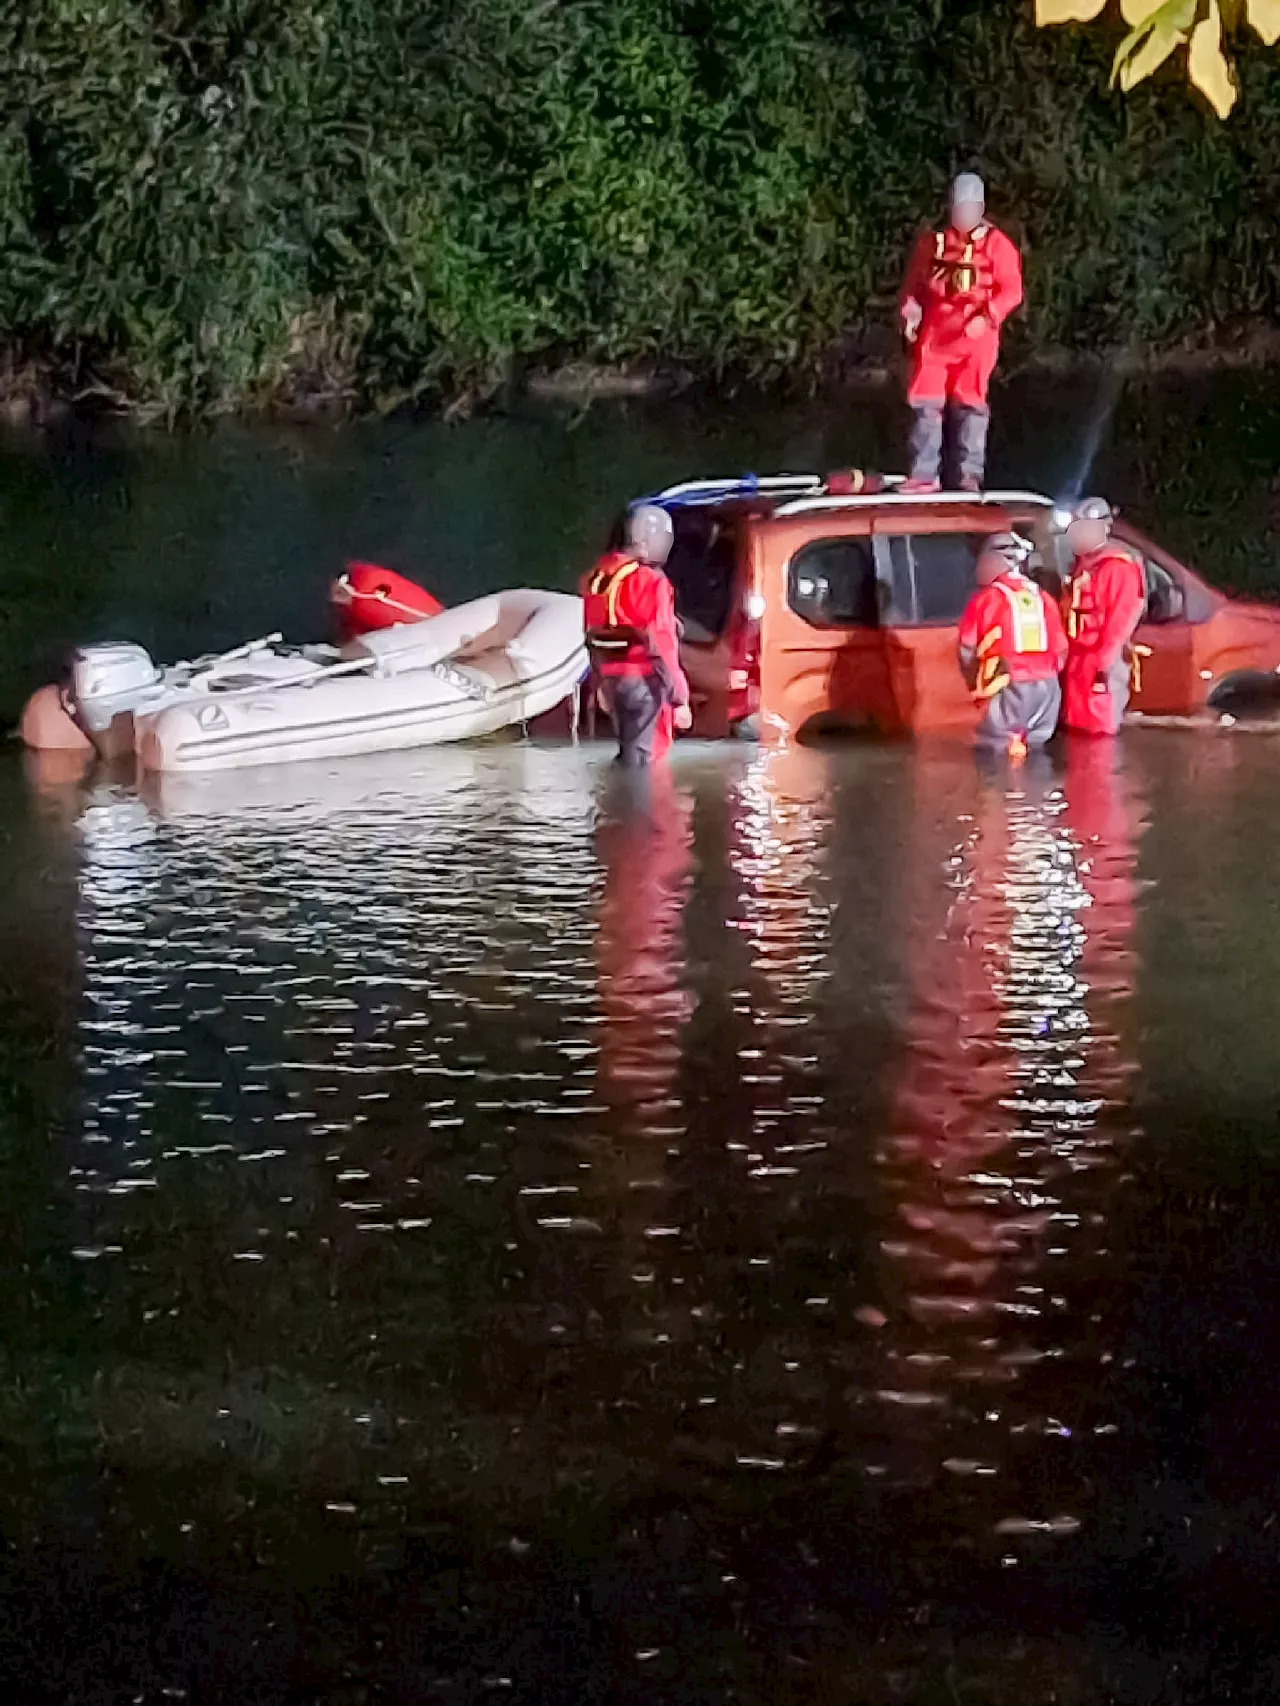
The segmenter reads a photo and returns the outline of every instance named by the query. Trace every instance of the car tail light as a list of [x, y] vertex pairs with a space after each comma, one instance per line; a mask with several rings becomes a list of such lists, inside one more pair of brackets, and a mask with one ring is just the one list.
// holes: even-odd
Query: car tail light
[[749, 668], [758, 655], [759, 645], [759, 626], [752, 621], [742, 621], [732, 624], [729, 635], [730, 668]]

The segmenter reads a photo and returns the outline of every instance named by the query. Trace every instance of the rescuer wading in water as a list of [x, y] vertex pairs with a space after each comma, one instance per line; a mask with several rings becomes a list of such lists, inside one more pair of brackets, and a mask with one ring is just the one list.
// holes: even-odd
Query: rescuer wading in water
[[679, 633], [674, 604], [674, 590], [662, 568], [671, 550], [675, 534], [669, 514], [657, 505], [639, 505], [628, 518], [626, 548], [604, 555], [582, 582], [586, 636], [594, 676], [613, 721], [619, 742], [618, 762], [627, 767], [644, 767], [665, 757], [675, 728], [687, 729], [691, 722], [688, 685], [679, 661]]
[[1061, 700], [1058, 676], [1067, 657], [1067, 641], [1056, 604], [1023, 570], [1034, 549], [1029, 541], [1012, 531], [991, 536], [984, 542], [976, 566], [977, 587], [960, 619], [958, 652], [961, 669], [982, 711], [975, 738], [980, 747], [1022, 757], [1029, 746], [1043, 746], [1055, 732]]
[[999, 354], [1000, 327], [1023, 300], [1021, 261], [1015, 244], [985, 218], [985, 186], [975, 173], [962, 173], [953, 181], [949, 222], [944, 230], [923, 232], [913, 250], [899, 300], [903, 333], [912, 351], [907, 397], [915, 416], [911, 439], [911, 471], [905, 490], [938, 491], [945, 457], [947, 475], [962, 492], [982, 490], [989, 420], [988, 387]]
[[1075, 506], [1065, 535], [1074, 557], [1064, 590], [1063, 613], [1069, 647], [1064, 680], [1063, 725], [1078, 732], [1109, 736], [1118, 733], [1132, 689], [1138, 685], [1145, 648], [1136, 644], [1133, 636], [1146, 610], [1147, 592], [1143, 565], [1131, 551], [1111, 538], [1113, 513], [1104, 499], [1089, 497]]

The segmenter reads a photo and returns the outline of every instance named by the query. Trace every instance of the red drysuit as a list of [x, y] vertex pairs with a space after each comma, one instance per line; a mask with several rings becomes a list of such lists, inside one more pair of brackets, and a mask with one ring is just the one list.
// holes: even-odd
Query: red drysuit
[[1146, 587], [1142, 565], [1129, 551], [1111, 541], [1077, 559], [1064, 590], [1064, 613], [1069, 649], [1064, 681], [1064, 725], [1081, 732], [1108, 735], [1117, 734], [1129, 695], [1129, 645], [1146, 607]]
[[650, 756], [655, 761], [662, 759], [672, 742], [675, 705], [688, 703], [688, 685], [679, 661], [679, 642], [672, 584], [660, 569], [618, 551], [603, 556], [583, 581], [584, 623], [596, 675], [606, 681], [627, 677], [658, 680], [666, 691]]
[[967, 236], [949, 227], [943, 232], [922, 232], [912, 253], [900, 297], [900, 306], [914, 298], [924, 313], [913, 347], [907, 398], [912, 405], [953, 403], [961, 407], [986, 408], [989, 381], [999, 353], [999, 327], [1023, 300], [1021, 260], [1015, 244], [993, 225], [982, 223]]

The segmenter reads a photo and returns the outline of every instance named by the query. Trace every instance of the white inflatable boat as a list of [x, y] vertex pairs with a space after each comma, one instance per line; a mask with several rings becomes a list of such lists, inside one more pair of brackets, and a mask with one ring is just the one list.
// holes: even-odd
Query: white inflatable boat
[[419, 622], [372, 632], [341, 647], [283, 647], [275, 634], [222, 655], [158, 670], [141, 646], [91, 646], [76, 653], [64, 706], [100, 753], [109, 757], [135, 750], [142, 768], [162, 772], [198, 772], [348, 756], [469, 739], [538, 717], [572, 695], [588, 669], [580, 598], [536, 589], [493, 594]]

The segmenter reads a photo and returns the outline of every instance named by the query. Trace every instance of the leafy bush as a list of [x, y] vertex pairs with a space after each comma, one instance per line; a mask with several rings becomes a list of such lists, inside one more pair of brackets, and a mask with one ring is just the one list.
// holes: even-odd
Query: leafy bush
[[160, 412], [211, 411], [310, 389], [385, 401], [491, 384], [520, 359], [671, 360], [703, 370], [768, 370], [819, 362], [869, 325], [884, 321], [912, 226], [935, 211], [952, 170], [975, 163], [991, 178], [993, 211], [1027, 243], [1030, 298], [1022, 341], [1165, 340], [1277, 309], [1271, 238], [1280, 165], [1280, 81], [1263, 53], [1246, 63], [1243, 114], [1224, 127], [1195, 112], [1177, 87], [1108, 93], [1105, 49], [1077, 32], [1043, 35], [1015, 0], [615, 0], [0, 0], [0, 71], [8, 99], [0, 141], [0, 331], [17, 350], [56, 358]]

